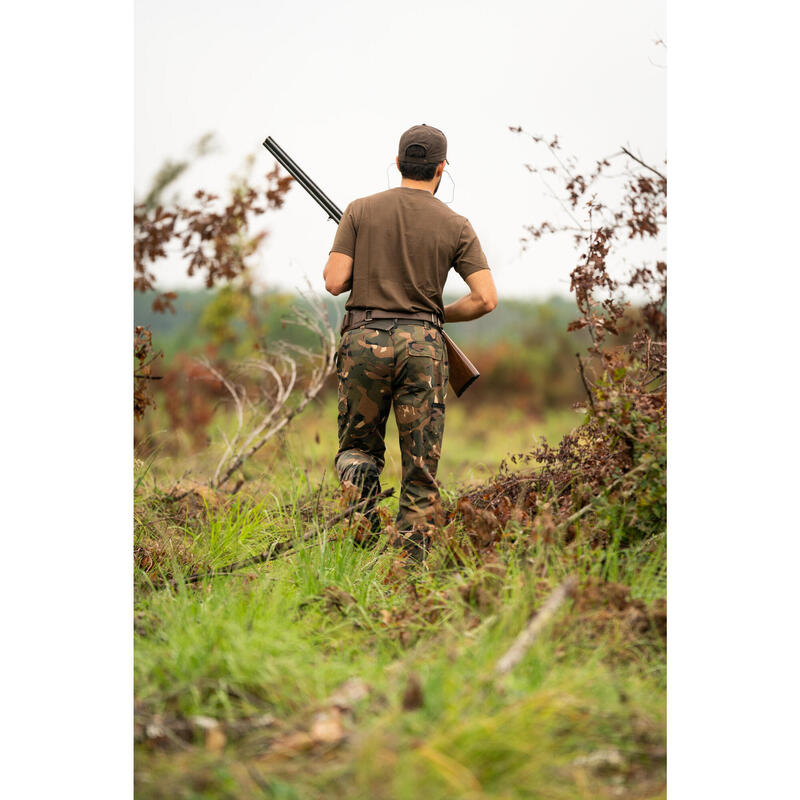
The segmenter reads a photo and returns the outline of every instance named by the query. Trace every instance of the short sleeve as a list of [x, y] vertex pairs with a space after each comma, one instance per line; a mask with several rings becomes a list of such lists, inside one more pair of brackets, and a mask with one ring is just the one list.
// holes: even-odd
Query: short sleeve
[[461, 277], [465, 278], [469, 275], [480, 270], [489, 268], [488, 263], [477, 236], [469, 221], [465, 220], [460, 232], [455, 255], [452, 266]]
[[354, 203], [351, 202], [346, 208], [343, 214], [336, 232], [333, 244], [329, 252], [335, 252], [342, 253], [349, 256], [354, 257], [355, 253], [355, 249], [357, 226], [355, 215]]

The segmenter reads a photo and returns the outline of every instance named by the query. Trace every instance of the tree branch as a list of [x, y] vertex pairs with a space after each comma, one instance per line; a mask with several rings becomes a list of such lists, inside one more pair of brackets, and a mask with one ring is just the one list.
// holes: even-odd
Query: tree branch
[[[276, 384], [274, 393], [267, 392], [265, 387], [260, 387], [262, 398], [256, 403], [252, 403], [243, 386], [233, 386], [206, 362], [206, 366], [228, 390], [236, 404], [238, 425], [237, 432], [222, 454], [210, 484], [212, 488], [221, 489], [242, 465], [284, 428], [319, 394], [328, 376], [333, 372], [336, 349], [336, 338], [323, 302], [317, 296], [300, 294], [309, 304], [311, 309], [295, 308], [291, 320], [293, 324], [306, 328], [319, 338], [320, 352], [314, 352], [306, 348], [284, 342], [273, 348], [270, 354], [258, 359], [248, 359], [242, 366], [267, 375]], [[302, 393], [297, 394], [300, 387], [298, 357], [308, 362], [311, 368]], [[243, 400], [248, 406], [246, 420], [242, 408]], [[292, 405], [292, 398], [295, 394], [299, 398]]]
[[576, 576], [570, 576], [565, 580], [554, 590], [529, 623], [518, 635], [508, 650], [498, 662], [495, 667], [495, 674], [497, 679], [501, 679], [515, 667], [534, 643], [546, 625], [556, 613], [565, 600], [574, 593], [578, 582]]
[[657, 175], [663, 180], [665, 181], [668, 179], [663, 174], [637, 157], [624, 147], [621, 148], [623, 154], [624, 153], [644, 167], [648, 169]]
[[593, 396], [591, 392], [585, 375], [583, 363], [579, 353], [576, 353], [576, 357], [578, 361], [580, 374], [582, 382], [587, 394], [593, 412], [595, 412], [595, 408], [593, 398]]

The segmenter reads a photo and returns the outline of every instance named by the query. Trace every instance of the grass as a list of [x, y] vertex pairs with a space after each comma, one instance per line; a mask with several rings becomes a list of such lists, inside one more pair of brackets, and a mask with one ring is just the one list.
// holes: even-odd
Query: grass
[[[446, 494], [456, 495], [459, 487], [480, 482], [495, 472], [501, 460], [511, 454], [528, 451], [543, 437], [554, 443], [578, 424], [582, 418], [572, 409], [551, 410], [542, 418], [528, 417], [519, 408], [500, 406], [482, 406], [472, 409], [456, 398], [448, 398], [443, 448], [437, 476]], [[246, 468], [251, 494], [279, 506], [290, 498], [316, 491], [321, 483], [327, 488], [334, 488], [333, 459], [337, 448], [336, 395], [329, 394], [310, 407], [292, 423], [286, 435], [277, 437], [263, 448]], [[167, 431], [167, 418], [161, 409], [155, 409], [149, 422], [158, 433], [143, 446], [149, 469], [139, 468], [136, 481], [167, 490], [175, 479], [186, 474], [201, 481], [213, 473], [219, 449], [194, 450], [183, 432]], [[396, 423], [392, 413], [387, 422], [385, 468], [381, 478], [384, 488], [394, 487], [399, 493], [401, 464]], [[218, 414], [210, 432], [216, 443], [222, 439], [214, 433], [218, 425], [230, 434], [233, 417]], [[155, 460], [149, 450], [156, 447]]]
[[[265, 471], [248, 495], [222, 504], [212, 494], [189, 505], [169, 503], [152, 485], [166, 487], [190, 462], [189, 456], [158, 457], [137, 463], [134, 477], [137, 551], [135, 626], [136, 796], [144, 798], [538, 798], [664, 798], [665, 643], [651, 623], [651, 612], [665, 596], [665, 541], [662, 534], [631, 545], [626, 539], [637, 499], [601, 503], [579, 525], [607, 530], [611, 544], [598, 550], [580, 532], [568, 546], [512, 523], [490, 560], [464, 549], [459, 529], [434, 549], [425, 568], [401, 563], [391, 548], [381, 551], [356, 547], [343, 523], [326, 532], [303, 507], [321, 484], [332, 485], [328, 467], [335, 444], [330, 408], [322, 415], [305, 414], [287, 437], [264, 450], [254, 468]], [[508, 453], [527, 449], [543, 431], [554, 441], [576, 421], [572, 411], [541, 420], [518, 420], [506, 431], [492, 422], [513, 417], [500, 407], [470, 415], [456, 404], [448, 417], [441, 476], [453, 496], [458, 486], [484, 477]], [[493, 668], [536, 608], [567, 574], [578, 576], [581, 587], [504, 682], [494, 680]], [[274, 541], [297, 536], [317, 526], [314, 542], [267, 564], [173, 589], [153, 589], [152, 579], [218, 567], [267, 549]], [[335, 690], [354, 677], [369, 684], [368, 693], [335, 719], [340, 731], [332, 742], [309, 739], [315, 718]], [[228, 732], [224, 748], [207, 740], [200, 728], [186, 738], [147, 737], [146, 726], [199, 716], [217, 719]], [[275, 717], [272, 726], [233, 734], [237, 722], [267, 713]], [[399, 459], [391, 432], [386, 471], [399, 475]], [[402, 700], [413, 685], [419, 685], [420, 707]], [[324, 494], [319, 518], [330, 514], [330, 498]]]

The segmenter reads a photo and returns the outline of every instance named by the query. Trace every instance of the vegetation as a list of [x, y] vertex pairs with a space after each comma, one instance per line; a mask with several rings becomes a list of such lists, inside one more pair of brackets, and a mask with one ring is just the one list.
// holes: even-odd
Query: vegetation
[[[426, 571], [407, 568], [389, 550], [379, 553], [356, 547], [344, 524], [318, 533], [312, 545], [260, 568], [178, 589], [153, 591], [141, 569], [136, 614], [137, 791], [141, 797], [347, 797], [380, 798], [660, 796], [664, 773], [664, 536], [630, 549], [622, 544], [638, 509], [633, 498], [625, 503], [605, 501], [586, 523], [577, 523], [576, 544], [566, 549], [543, 529], [507, 524], [491, 557], [469, 546], [469, 530], [462, 521], [451, 522], [450, 541], [436, 544]], [[321, 525], [308, 520], [309, 497], [296, 492], [304, 476], [287, 470], [271, 501], [237, 501], [223, 507], [212, 497], [194, 508], [137, 501], [137, 556], [141, 567], [159, 564], [174, 576], [219, 566]], [[527, 655], [505, 683], [494, 680], [493, 669], [533, 610], [568, 573], [582, 582], [574, 607]], [[602, 550], [585, 544], [595, 530], [612, 531], [612, 542]], [[219, 737], [197, 724], [176, 725], [199, 715], [219, 721]], [[338, 689], [356, 684], [353, 701], [329, 700]]]
[[[313, 340], [304, 329], [284, 324], [299, 297], [275, 292], [256, 294], [248, 287], [225, 287], [213, 290], [182, 291], [174, 301], [175, 314], [164, 314], [151, 311], [152, 293], [136, 294], [135, 317], [139, 324], [151, 330], [163, 358], [157, 362], [160, 379], [150, 390], [159, 412], [150, 412], [136, 427], [136, 442], [145, 456], [155, 443], [154, 431], [168, 431], [157, 438], [161, 445], [175, 452], [176, 446], [168, 441], [178, 436], [192, 441], [194, 453], [201, 454], [213, 430], [220, 403], [228, 393], [201, 368], [197, 358], [208, 358], [220, 366], [251, 356], [259, 342], [281, 340], [303, 347], [313, 347]], [[522, 420], [541, 421], [554, 415], [576, 419], [570, 408], [585, 396], [574, 353], [585, 350], [590, 340], [586, 331], [567, 332], [567, 326], [574, 316], [574, 303], [558, 297], [545, 301], [504, 301], [493, 314], [452, 332], [481, 370], [481, 377], [462, 398], [449, 397], [448, 429], [452, 430], [454, 416], [481, 415], [486, 408], [497, 404], [498, 398], [516, 423], [509, 426], [513, 438], [500, 452], [493, 466], [508, 452], [531, 445], [530, 436], [519, 441], [514, 432], [527, 429]], [[336, 391], [335, 376], [329, 376], [320, 395], [326, 409]], [[343, 302], [326, 301], [327, 314], [335, 321], [343, 312]], [[469, 425], [477, 437], [492, 435], [492, 426]], [[250, 313], [258, 323], [252, 327], [245, 321]]]
[[[215, 408], [225, 394], [207, 396], [212, 416], [201, 426], [176, 427], [166, 391], [138, 424], [135, 477], [135, 677], [136, 793], [145, 798], [256, 797], [295, 798], [660, 798], [665, 796], [666, 484], [666, 266], [644, 264], [624, 281], [612, 279], [606, 264], [622, 234], [657, 240], [665, 210], [666, 180], [639, 181], [654, 169], [624, 153], [628, 183], [614, 208], [587, 194], [601, 180], [603, 165], [585, 181], [568, 158], [564, 160], [565, 205], [589, 214], [572, 283], [579, 311], [570, 337], [583, 336], [583, 353], [566, 368], [584, 398], [579, 413], [561, 398], [530, 405], [512, 400], [479, 407], [457, 402], [449, 409], [441, 472], [445, 509], [424, 565], [407, 561], [391, 543], [391, 520], [397, 493], [382, 505], [386, 534], [374, 548], [358, 545], [364, 520], [332, 477], [333, 398], [320, 391], [307, 410], [245, 462], [235, 487], [211, 487], [217, 457], [206, 436], [231, 435], [235, 415]], [[236, 349], [244, 331], [227, 341], [212, 342], [224, 325], [208, 328], [211, 347]], [[644, 299], [635, 307], [626, 306], [621, 289], [636, 289]], [[550, 223], [532, 227], [531, 236], [571, 228]], [[167, 352], [167, 369], [185, 369], [190, 362]], [[391, 431], [387, 475], [398, 475]], [[528, 365], [519, 359], [515, 375], [522, 383]], [[519, 633], [536, 627], [538, 635], [523, 642]], [[518, 334], [522, 343], [542, 318]], [[561, 159], [554, 141], [547, 150]]]

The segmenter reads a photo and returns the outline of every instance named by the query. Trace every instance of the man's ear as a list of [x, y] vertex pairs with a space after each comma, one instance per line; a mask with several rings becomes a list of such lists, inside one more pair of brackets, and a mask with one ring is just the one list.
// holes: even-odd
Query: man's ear
[[399, 171], [399, 157], [396, 156], [395, 162], [398, 169]]
[[446, 162], [444, 161], [437, 166], [437, 169], [435, 175], [436, 178], [441, 178], [445, 169], [445, 166]]

